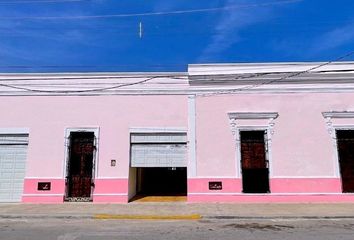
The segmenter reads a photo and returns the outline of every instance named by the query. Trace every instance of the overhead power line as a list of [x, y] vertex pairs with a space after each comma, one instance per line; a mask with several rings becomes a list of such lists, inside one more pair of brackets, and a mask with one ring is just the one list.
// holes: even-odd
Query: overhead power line
[[270, 6], [287, 4], [292, 3], [298, 2], [301, 0], [284, 0], [280, 1], [277, 1], [261, 3], [254, 4], [236, 5], [230, 5], [222, 7], [206, 8], [195, 9], [183, 10], [170, 11], [150, 12], [138, 13], [118, 14], [96, 15], [90, 15], [68, 16], [20, 16], [16, 17], [6, 16], [0, 16], [0, 19], [20, 20], [22, 19], [27, 20], [25, 19], [34, 20], [46, 20], [69, 19], [89, 19], [112, 18], [120, 18], [131, 17], [154, 16], [172, 15], [183, 14], [200, 13], [207, 12], [211, 12], [227, 10], [239, 9], [261, 7], [265, 7]]
[[310, 72], [325, 66], [342, 60], [354, 55], [354, 51], [352, 51], [335, 59], [315, 66], [303, 71], [292, 73], [288, 75], [281, 78], [265, 81], [260, 83], [247, 86], [239, 88], [233, 89], [204, 94], [198, 94], [198, 96], [206, 97], [211, 96], [219, 95], [232, 94], [239, 92], [256, 88], [264, 85], [268, 85], [276, 82], [280, 82], [284, 80], [302, 75]]
[[22, 90], [31, 92], [42, 93], [56, 93], [60, 94], [73, 93], [82, 93], [99, 92], [116, 89], [124, 87], [142, 84], [146, 83], [154, 79], [159, 78], [164, 78], [168, 77], [177, 79], [181, 76], [153, 76], [151, 77], [145, 78], [142, 80], [130, 83], [128, 83], [120, 84], [108, 87], [97, 88], [81, 90], [54, 90], [36, 89], [18, 86], [13, 85], [9, 84], [4, 84], [0, 83], [0, 86], [6, 87], [18, 90]]
[[[139, 81], [128, 83], [119, 84], [108, 87], [88, 89], [82, 90], [55, 90], [37, 89], [25, 87], [18, 85], [0, 83], [0, 86], [11, 88], [13, 89], [39, 93], [57, 93], [61, 94], [72, 93], [82, 93], [99, 92], [103, 91], [116, 89], [124, 87], [142, 84], [146, 83], [154, 79], [159, 78], [166, 78], [181, 79], [181, 76], [177, 75], [158, 75], [160, 76], [142, 77], [137, 76], [133, 78], [145, 78]], [[205, 97], [218, 95], [233, 94], [243, 91], [270, 84], [281, 81], [308, 73], [325, 66], [337, 62], [354, 55], [354, 51], [352, 51], [335, 59], [315, 66], [303, 71], [292, 73], [288, 75], [281, 78], [265, 81], [260, 83], [247, 86], [235, 89], [230, 89], [211, 93], [203, 94], [195, 94], [198, 96]], [[245, 77], [241, 76], [234, 80], [240, 79], [245, 80], [269, 74], [267, 73], [255, 73], [257, 74], [252, 74]], [[129, 78], [129, 76], [126, 77], [123, 76], [119, 77], [113, 77], [116, 78]]]

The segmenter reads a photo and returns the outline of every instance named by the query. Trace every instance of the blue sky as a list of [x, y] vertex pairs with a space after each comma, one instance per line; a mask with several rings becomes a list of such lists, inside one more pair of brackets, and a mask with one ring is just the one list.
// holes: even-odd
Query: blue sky
[[[0, 0], [0, 72], [77, 72], [100, 71], [185, 71], [189, 63], [262, 62], [315, 61], [329, 61], [354, 50], [354, 1], [348, 0], [212, 0], [205, 1], [197, 0], [134, 0]], [[143, 27], [143, 35], [139, 38], [139, 21]], [[198, 10], [194, 12], [175, 12], [175, 11]]]

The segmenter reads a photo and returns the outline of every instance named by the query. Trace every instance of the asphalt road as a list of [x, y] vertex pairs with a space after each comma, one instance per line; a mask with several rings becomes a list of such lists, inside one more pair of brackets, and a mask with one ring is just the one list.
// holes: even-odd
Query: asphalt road
[[186, 239], [190, 240], [199, 239], [245, 240], [250, 239], [255, 240], [260, 239], [275, 240], [279, 239], [284, 240], [297, 240], [301, 239], [310, 240], [316, 239], [321, 240], [354, 239], [354, 220], [263, 220], [214, 220], [182, 221], [128, 220], [80, 220], [40, 219], [35, 220], [25, 219], [19, 220], [0, 219], [0, 240], [96, 240], [135, 239], [139, 240], [180, 239]]

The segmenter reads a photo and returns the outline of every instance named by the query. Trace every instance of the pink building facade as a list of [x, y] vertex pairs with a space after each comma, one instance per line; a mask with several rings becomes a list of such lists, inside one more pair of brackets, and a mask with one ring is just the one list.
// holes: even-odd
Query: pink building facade
[[95, 203], [127, 203], [137, 195], [185, 195], [188, 202], [354, 202], [354, 196], [354, 98], [354, 62], [342, 62], [327, 65], [308, 71], [322, 63], [216, 64], [190, 65], [187, 73], [101, 73], [79, 74], [1, 74], [0, 107], [2, 114], [0, 122], [0, 202], [51, 203], [61, 203], [65, 201], [91, 201]]

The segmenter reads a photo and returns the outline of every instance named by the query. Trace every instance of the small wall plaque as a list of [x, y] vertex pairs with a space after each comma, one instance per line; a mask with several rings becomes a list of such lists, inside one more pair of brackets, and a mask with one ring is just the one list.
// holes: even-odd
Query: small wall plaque
[[114, 167], [116, 166], [116, 161], [117, 160], [113, 159], [111, 161], [111, 166]]
[[38, 182], [38, 187], [37, 189], [41, 191], [50, 191], [51, 189], [51, 182]]
[[209, 190], [222, 190], [222, 182], [218, 181], [219, 182], [209, 182]]

